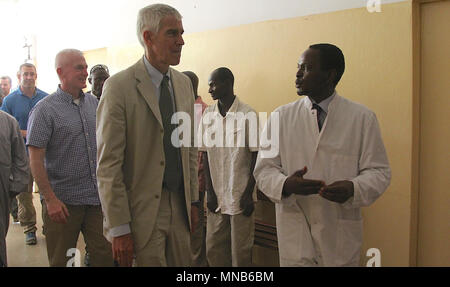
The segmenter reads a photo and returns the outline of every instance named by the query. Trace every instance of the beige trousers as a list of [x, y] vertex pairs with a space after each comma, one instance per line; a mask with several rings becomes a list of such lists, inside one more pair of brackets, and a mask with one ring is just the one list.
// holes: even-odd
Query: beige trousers
[[205, 217], [204, 210], [205, 212], [204, 201], [204, 196], [200, 198], [199, 217], [199, 222], [197, 227], [193, 233], [191, 233], [191, 242], [192, 264], [193, 267], [206, 267], [208, 266], [206, 258], [206, 236], [205, 221]]
[[100, 206], [92, 206], [84, 205], [78, 206], [70, 205], [66, 205], [69, 213], [68, 221], [65, 225], [53, 222], [48, 215], [45, 202], [43, 205], [43, 218], [45, 229], [45, 234], [47, 246], [47, 251], [50, 267], [65, 267], [71, 258], [67, 256], [68, 249], [76, 248], [79, 235], [81, 231], [85, 240], [86, 245], [90, 255], [90, 266], [95, 267], [112, 267], [114, 264], [111, 245], [103, 235], [103, 218], [102, 211]]
[[24, 228], [24, 233], [34, 232], [37, 230], [36, 225], [36, 211], [33, 202], [33, 178], [34, 177], [30, 176], [29, 184], [26, 186], [24, 191], [17, 195], [18, 207], [18, 218], [22, 227]]
[[254, 215], [247, 217], [242, 214], [234, 215], [229, 215], [218, 213], [212, 213], [208, 209], [206, 243], [206, 253], [209, 265], [212, 267], [249, 267], [252, 263], [252, 250], [254, 239]]
[[159, 267], [186, 267], [191, 266], [190, 233], [184, 194], [181, 192], [170, 192], [164, 189], [161, 194], [161, 199], [157, 217], [154, 229], [150, 239], [146, 246], [141, 250], [136, 250], [136, 265], [140, 267], [144, 266]]

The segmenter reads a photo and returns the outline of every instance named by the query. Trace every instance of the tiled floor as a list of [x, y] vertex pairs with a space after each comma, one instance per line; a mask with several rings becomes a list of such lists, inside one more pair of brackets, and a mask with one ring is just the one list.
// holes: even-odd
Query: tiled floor
[[[25, 236], [23, 232], [23, 228], [18, 224], [12, 224], [12, 216], [10, 219], [10, 224], [6, 240], [7, 247], [8, 267], [48, 267], [49, 265], [47, 256], [45, 236], [42, 233], [42, 227], [41, 204], [39, 200], [39, 194], [33, 192], [33, 201], [37, 215], [37, 227], [38, 229], [36, 233], [37, 239], [37, 245], [25, 245]], [[80, 235], [77, 246], [81, 254], [81, 262], [83, 262], [85, 251], [85, 246], [82, 235]]]

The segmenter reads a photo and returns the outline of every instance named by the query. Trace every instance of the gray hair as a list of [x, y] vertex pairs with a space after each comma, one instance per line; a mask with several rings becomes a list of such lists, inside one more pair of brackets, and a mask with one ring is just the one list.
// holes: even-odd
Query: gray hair
[[160, 28], [160, 23], [163, 18], [167, 16], [174, 16], [176, 19], [181, 21], [182, 17], [180, 13], [174, 8], [168, 5], [164, 4], [152, 4], [141, 9], [138, 14], [137, 23], [137, 34], [139, 41], [144, 48], [145, 46], [145, 42], [143, 36], [144, 31], [150, 31], [153, 33], [157, 33]]
[[0, 76], [0, 80], [5, 80], [5, 79], [9, 81], [10, 85], [12, 85], [12, 79], [8, 76], [2, 76], [1, 78]]
[[65, 64], [67, 56], [69, 55], [76, 54], [80, 55], [84, 57], [83, 53], [79, 50], [75, 49], [65, 49], [59, 52], [58, 53], [55, 58], [55, 69], [57, 69], [61, 67]]

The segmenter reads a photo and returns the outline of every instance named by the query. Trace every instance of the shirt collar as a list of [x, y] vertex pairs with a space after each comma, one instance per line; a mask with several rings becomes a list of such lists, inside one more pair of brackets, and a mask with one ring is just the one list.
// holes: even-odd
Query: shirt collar
[[[58, 95], [60, 95], [61, 99], [67, 102], [74, 103], [72, 95], [66, 92], [61, 89], [60, 85], [58, 85], [57, 92]], [[84, 100], [84, 97], [85, 95], [81, 90], [79, 96], [80, 102], [81, 104]]]
[[[153, 66], [151, 64], [148, 60], [144, 54], [143, 59], [144, 57], [144, 63], [147, 71], [153, 83], [156, 87], [158, 89], [162, 81], [164, 75], [158, 70]], [[170, 74], [168, 71], [166, 74], [169, 78], [169, 84], [170, 82]]]
[[[20, 86], [19, 84], [18, 90], [20, 94], [21, 95], [27, 97], [28, 97], [28, 96], [24, 94], [20, 87]], [[35, 90], [32, 97], [30, 98], [34, 98], [37, 94], [38, 89], [35, 87]]]
[[[331, 101], [332, 101], [336, 94], [336, 91], [334, 91], [332, 95], [326, 99], [322, 101], [318, 104], [322, 110], [326, 113], [328, 113], [328, 108]], [[312, 103], [314, 103], [316, 102], [312, 99], [310, 99]]]
[[[225, 117], [226, 117], [228, 113], [236, 113], [238, 108], [239, 102], [239, 100], [237, 96], [235, 96], [233, 103], [227, 112]], [[220, 111], [218, 105], [218, 101], [217, 101], [213, 110], [219, 114], [220, 114]]]

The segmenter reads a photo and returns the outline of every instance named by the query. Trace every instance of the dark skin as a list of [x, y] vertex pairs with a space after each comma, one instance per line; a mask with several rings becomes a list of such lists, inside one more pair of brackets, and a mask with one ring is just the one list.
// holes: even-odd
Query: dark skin
[[96, 69], [88, 78], [88, 80], [92, 87], [92, 93], [96, 96], [99, 101], [100, 99], [102, 94], [102, 90], [104, 83], [109, 77], [110, 75], [103, 69]]
[[[218, 106], [220, 114], [224, 117], [233, 103], [235, 98], [232, 84], [230, 81], [221, 79], [220, 73], [217, 70], [212, 73], [208, 82], [209, 88], [209, 92], [214, 100], [218, 100]], [[257, 152], [252, 152], [251, 167], [251, 173], [245, 189], [240, 201], [240, 206], [243, 210], [243, 215], [248, 217], [254, 212], [254, 204], [252, 195], [256, 183], [253, 176], [253, 172], [256, 162]], [[214, 191], [211, 178], [207, 153], [203, 151], [203, 160], [205, 172], [205, 182], [207, 194], [207, 207], [211, 212], [215, 213], [218, 206], [217, 197]]]
[[[300, 96], [306, 96], [318, 103], [328, 98], [333, 95], [335, 88], [334, 81], [337, 75], [335, 69], [327, 70], [322, 69], [320, 53], [318, 50], [310, 48], [303, 53], [298, 63], [298, 71], [296, 75], [296, 82], [297, 94]], [[286, 179], [283, 188], [282, 196], [290, 196], [292, 193], [304, 195], [317, 194], [328, 200], [339, 203], [343, 203], [353, 196], [354, 192], [353, 182], [346, 180], [336, 181], [329, 185], [325, 185], [324, 181], [318, 180], [307, 180], [302, 177], [308, 172], [305, 166], [302, 170], [297, 171]]]
[[[207, 207], [212, 213], [216, 213], [216, 210], [218, 206], [217, 197], [214, 190], [211, 179], [209, 171], [209, 166], [207, 154], [206, 152], [203, 152], [203, 162], [205, 170], [205, 179], [205, 183], [207, 195]], [[254, 212], [253, 191], [256, 183], [254, 178], [251, 174], [245, 190], [240, 200], [240, 207], [243, 211], [243, 215], [249, 216]], [[250, 171], [253, 171], [256, 163], [257, 156], [257, 152], [252, 152], [251, 167]]]
[[217, 197], [214, 191], [210, 174], [209, 164], [208, 159], [207, 152], [202, 152], [202, 156], [203, 164], [205, 172], [205, 188], [207, 195], [207, 207], [211, 212], [216, 213], [216, 210], [218, 206]]
[[307, 168], [306, 166], [301, 170], [297, 171], [286, 179], [283, 186], [282, 193], [283, 196], [286, 197], [290, 196], [292, 194], [304, 195], [305, 196], [313, 194], [317, 194], [321, 188], [325, 186], [325, 182], [318, 180], [304, 179], [303, 177], [307, 172]]

